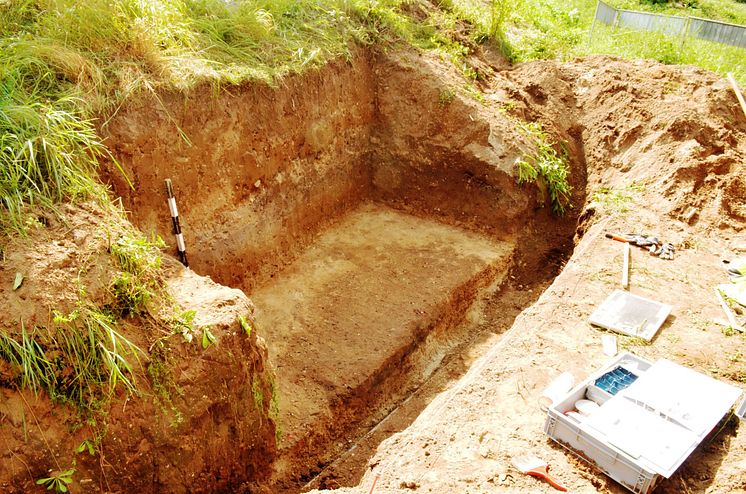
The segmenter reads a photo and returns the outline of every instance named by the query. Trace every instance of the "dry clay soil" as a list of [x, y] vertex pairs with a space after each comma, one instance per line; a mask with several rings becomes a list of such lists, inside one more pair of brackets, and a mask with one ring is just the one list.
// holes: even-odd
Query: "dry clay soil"
[[[666, 358], [746, 390], [745, 335], [723, 330], [724, 315], [714, 295], [713, 286], [726, 281], [723, 261], [746, 255], [746, 164], [746, 122], [726, 81], [699, 69], [599, 58], [560, 64], [551, 62], [532, 63], [499, 73], [484, 90], [488, 104], [502, 105], [513, 115], [567, 128], [575, 121], [581, 126], [588, 172], [588, 204], [581, 210], [574, 251], [558, 277], [543, 284], [537, 281], [532, 290], [547, 288], [533, 305], [506, 326], [504, 302], [499, 312], [484, 304], [475, 345], [439, 369], [414, 397], [436, 395], [421, 414], [416, 405], [408, 418], [406, 409], [371, 435], [395, 433], [378, 446], [356, 487], [339, 488], [339, 493], [431, 492], [435, 493], [556, 492], [548, 484], [521, 474], [511, 466], [511, 458], [529, 452], [549, 462], [551, 472], [573, 492], [623, 493], [628, 491], [545, 437], [543, 430], [545, 417], [537, 401], [544, 387], [559, 373], [570, 370], [578, 382], [609, 360], [602, 352], [601, 337], [605, 332], [588, 324], [589, 314], [615, 289], [620, 288], [623, 245], [605, 238], [604, 232], [632, 232], [652, 234], [677, 246], [674, 260], [662, 260], [633, 247], [629, 292], [673, 305], [673, 311], [650, 345], [619, 336], [619, 347], [650, 360]], [[746, 491], [746, 427], [733, 417], [715, 437], [709, 436], [671, 478], [662, 480], [655, 493], [729, 493]], [[364, 456], [365, 440], [331, 467], [329, 486], [348, 485], [358, 470], [347, 465], [346, 457]], [[514, 281], [497, 294], [505, 301], [533, 297]], [[522, 269], [519, 261], [513, 268], [513, 281]], [[457, 369], [469, 369], [460, 379]], [[535, 273], [535, 280], [543, 280], [544, 273]]]

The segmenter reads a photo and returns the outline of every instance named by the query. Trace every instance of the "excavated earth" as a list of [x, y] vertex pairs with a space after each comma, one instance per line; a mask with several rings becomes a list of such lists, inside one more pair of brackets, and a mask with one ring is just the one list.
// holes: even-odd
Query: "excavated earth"
[[[723, 332], [714, 321], [722, 317], [712, 288], [726, 279], [721, 261], [746, 254], [743, 230], [746, 219], [746, 121], [726, 81], [700, 69], [595, 57], [565, 63], [537, 62], [510, 67], [484, 51], [470, 61], [490, 78], [477, 83], [484, 100], [475, 101], [452, 65], [420, 52], [360, 52], [351, 60], [286, 80], [278, 89], [255, 84], [216, 94], [210, 88], [138, 98], [113, 115], [102, 130], [112, 151], [135, 184], [131, 190], [111, 166], [106, 176], [139, 230], [160, 235], [173, 246], [163, 182], [173, 180], [192, 269], [167, 261], [168, 286], [183, 308], [196, 308], [198, 327], [217, 328], [218, 344], [203, 351], [185, 343], [172, 343], [174, 381], [183, 390], [169, 412], [146, 396], [120, 400], [112, 406], [99, 460], [80, 460], [74, 488], [81, 491], [206, 492], [288, 492], [336, 488], [343, 492], [551, 492], [551, 487], [512, 470], [509, 459], [527, 451], [549, 460], [553, 471], [573, 492], [624, 492], [623, 488], [546, 439], [537, 398], [552, 377], [567, 369], [581, 378], [604, 362], [599, 331], [586, 324], [590, 312], [619, 284], [621, 245], [603, 238], [606, 231], [652, 233], [676, 245], [677, 257], [669, 262], [634, 251], [630, 291], [674, 305], [674, 312], [650, 346], [622, 337], [621, 346], [649, 359], [665, 357], [745, 388], [744, 336]], [[106, 213], [90, 207], [69, 210], [74, 227], [52, 224], [33, 246], [6, 246], [3, 280], [25, 270], [54, 281], [49, 288], [31, 282], [18, 292], [1, 292], [10, 310], [39, 307], [22, 314], [27, 321], [50, 309], [73, 278], [80, 250], [105, 248], [99, 222]], [[71, 450], [86, 436], [65, 426], [65, 412], [49, 406], [44, 397], [2, 388], [0, 440], [5, 439], [0, 484], [9, 491], [28, 491], [49, 465], [43, 450]], [[746, 487], [746, 434], [734, 419], [700, 448], [657, 492], [742, 492]], [[522, 122], [537, 122], [568, 151], [573, 206], [563, 218], [552, 216], [534, 185], [517, 185], [516, 161], [534, 149]], [[136, 320], [130, 330], [141, 347], [153, 349], [152, 327]], [[235, 322], [238, 315], [251, 315], [256, 327], [247, 339]], [[27, 400], [35, 414], [29, 431], [22, 411]], [[5, 315], [6, 326], [19, 317]]]

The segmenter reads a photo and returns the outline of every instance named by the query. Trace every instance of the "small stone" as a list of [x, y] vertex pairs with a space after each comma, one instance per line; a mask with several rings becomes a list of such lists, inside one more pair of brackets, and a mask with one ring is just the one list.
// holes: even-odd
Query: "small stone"
[[75, 229], [72, 233], [74, 243], [78, 246], [84, 245], [83, 244], [88, 237], [88, 233], [84, 230], [80, 229]]
[[698, 212], [698, 209], [694, 207], [689, 207], [687, 211], [684, 213], [683, 218], [687, 223], [691, 224], [693, 219]]

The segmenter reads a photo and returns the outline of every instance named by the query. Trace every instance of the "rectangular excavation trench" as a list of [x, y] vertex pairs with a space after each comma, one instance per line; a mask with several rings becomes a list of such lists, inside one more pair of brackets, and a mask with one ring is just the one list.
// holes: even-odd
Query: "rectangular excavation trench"
[[[192, 269], [222, 284], [243, 289], [256, 305], [257, 334], [265, 339], [278, 380], [281, 436], [270, 491], [294, 493], [384, 418], [430, 376], [453, 348], [468, 338], [467, 312], [482, 295], [496, 291], [516, 262], [546, 268], [545, 254], [572, 239], [574, 221], [557, 222], [532, 211], [534, 190], [518, 187], [505, 167], [474, 153], [474, 142], [497, 139], [486, 120], [472, 120], [473, 110], [454, 102], [447, 114], [437, 105], [440, 86], [424, 87], [422, 79], [399, 85], [430, 104], [407, 127], [398, 124], [395, 116], [409, 114], [410, 101], [378, 86], [368, 59], [358, 58], [350, 64], [334, 64], [315, 74], [289, 80], [280, 90], [255, 86], [214, 97], [209, 88], [190, 95], [171, 94], [122, 109], [108, 127], [112, 150], [137, 187], [132, 191], [115, 172], [108, 178], [142, 230], [159, 234], [173, 244], [163, 189], [164, 178], [173, 178]], [[191, 145], [183, 144], [180, 133], [190, 136]], [[434, 129], [432, 136], [423, 135], [424, 128]]]
[[[278, 451], [270, 483], [271, 492], [296, 492], [352, 446], [428, 379], [451, 350], [468, 338], [467, 314], [479, 297], [498, 290], [513, 265], [518, 236], [514, 223], [501, 232], [499, 222], [487, 206], [481, 210], [484, 217], [470, 216], [472, 221], [462, 222], [460, 204], [499, 203], [494, 190], [472, 182], [481, 168], [469, 161], [448, 166], [441, 184], [433, 185], [439, 174], [436, 166], [423, 182], [416, 164], [408, 163], [396, 168], [399, 189], [404, 183], [408, 189], [394, 192], [372, 182], [378, 166], [352, 160], [323, 171], [313, 168], [297, 172], [302, 176], [289, 183], [269, 184], [227, 207], [216, 206], [215, 197], [234, 197], [215, 188], [207, 192], [202, 203], [183, 195], [180, 210], [193, 269], [224, 284], [242, 288], [254, 303], [257, 334], [265, 339], [276, 376], [280, 411]], [[160, 216], [156, 230], [169, 239], [167, 208], [148, 210], [146, 205], [139, 214]], [[422, 189], [434, 194], [431, 206]], [[151, 223], [140, 223], [147, 232]], [[194, 217], [209, 218], [200, 223]]]

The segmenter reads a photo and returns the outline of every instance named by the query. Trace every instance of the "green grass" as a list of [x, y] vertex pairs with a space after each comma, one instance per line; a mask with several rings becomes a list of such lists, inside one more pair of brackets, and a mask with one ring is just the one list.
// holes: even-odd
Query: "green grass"
[[[99, 411], [119, 388], [129, 394], [138, 394], [135, 380], [142, 351], [124, 336], [120, 323], [121, 318], [145, 314], [152, 297], [161, 290], [159, 242], [150, 242], [130, 228], [103, 225], [102, 234], [108, 233], [110, 237], [108, 248], [115, 271], [109, 283], [108, 299], [97, 301], [91, 300], [81, 276], [75, 285], [78, 298], [75, 308], [67, 314], [52, 310], [53, 318], [48, 324], [27, 328], [22, 322], [18, 330], [3, 328], [0, 332], [0, 359], [6, 372], [0, 374], [0, 385], [46, 392], [55, 402], [71, 404], [85, 417]], [[91, 268], [90, 262], [101, 262], [99, 257], [89, 255], [79, 268], [83, 272]]]
[[138, 362], [142, 351], [119, 332], [114, 318], [93, 306], [85, 305], [66, 315], [56, 313], [52, 325], [48, 327], [36, 327], [30, 332], [22, 323], [20, 334], [14, 335], [10, 332], [0, 333], [0, 356], [10, 367], [1, 384], [30, 389], [36, 392], [43, 390], [56, 402], [73, 404], [81, 413], [87, 414], [98, 409], [119, 387], [130, 393], [135, 393], [133, 362]]
[[743, 84], [746, 80], [746, 49], [691, 38], [687, 38], [682, 48], [680, 38], [659, 34], [625, 30], [612, 31], [611, 27], [598, 24], [595, 30], [591, 47], [594, 52], [606, 53], [628, 58], [633, 54], [637, 57], [651, 59], [667, 64], [683, 64], [696, 65], [723, 75], [729, 72], [733, 72], [735, 77]]
[[591, 204], [601, 208], [601, 213], [623, 213], [628, 211], [630, 203], [634, 200], [634, 196], [645, 190], [645, 185], [642, 183], [632, 182], [632, 183], [616, 189], [612, 189], [607, 187], [602, 187], [591, 195]]
[[[567, 180], [569, 173], [569, 167], [567, 161], [567, 155], [563, 146], [559, 146], [551, 140], [540, 124], [534, 122], [520, 125], [521, 131], [532, 140], [536, 147], [533, 152], [519, 160], [517, 164], [518, 171], [517, 180], [518, 184], [535, 183], [538, 189], [540, 202], [543, 204], [549, 201], [553, 213], [560, 216], [564, 215], [570, 205], [571, 195], [571, 188]], [[558, 146], [561, 151], [556, 151]]]
[[5, 214], [0, 215], [0, 228], [7, 231], [24, 232], [29, 205], [50, 208], [56, 203], [65, 200], [88, 199], [94, 197], [102, 198], [105, 190], [95, 179], [96, 159], [106, 153], [90, 122], [82, 118], [74, 99], [64, 98], [51, 102], [20, 98], [5, 86], [1, 86], [0, 95], [0, 201]]
[[[357, 44], [402, 42], [436, 51], [456, 65], [468, 81], [466, 93], [480, 101], [480, 92], [471, 84], [490, 76], [469, 63], [468, 55], [478, 43], [495, 42], [513, 61], [553, 58], [565, 59], [591, 53], [651, 58], [667, 63], [694, 63], [721, 73], [733, 71], [738, 79], [745, 82], [744, 50], [691, 39], [681, 51], [676, 40], [648, 33], [612, 31], [606, 26], [599, 26], [590, 45], [586, 42], [595, 4], [593, 0], [431, 0], [246, 0], [229, 4], [221, 0], [16, 0], [0, 3], [0, 228], [4, 231], [25, 232], [26, 216], [37, 206], [52, 208], [56, 202], [95, 198], [104, 200], [105, 192], [96, 178], [97, 163], [107, 152], [96, 133], [93, 119], [114, 113], [123, 102], [142, 91], [154, 93], [163, 88], [186, 89], [205, 82], [220, 86], [259, 80], [273, 85], [288, 75], [320, 66], [337, 57], [351, 57]], [[708, 17], [746, 24], [746, 5], [726, 0], [691, 0], [687, 5], [619, 0], [612, 2], [617, 7]]]
[[106, 306], [108, 310], [119, 317], [142, 315], [146, 310], [151, 300], [160, 287], [159, 274], [161, 259], [159, 248], [165, 245], [161, 238], [156, 238], [151, 241], [133, 231], [120, 232], [117, 239], [110, 242], [109, 251], [121, 270], [110, 282], [109, 291], [112, 297], [112, 302]]
[[[555, 59], [566, 60], [591, 54], [609, 54], [631, 59], [638, 58], [652, 59], [667, 64], [693, 64], [723, 75], [731, 71], [742, 84], [746, 83], [746, 50], [721, 44], [687, 38], [682, 48], [678, 37], [670, 37], [655, 33], [618, 29], [614, 32], [611, 27], [597, 23], [589, 44], [589, 33], [595, 10], [596, 0], [515, 0], [515, 8], [507, 22], [507, 41], [510, 45], [510, 54], [513, 61], [520, 62], [538, 59]], [[608, 0], [609, 4], [616, 8], [663, 13], [672, 15], [704, 17], [727, 22], [746, 25], [746, 4], [727, 0], [696, 0], [693, 7], [683, 7], [682, 3], [666, 2], [656, 3], [634, 0]]]
[[175, 398], [183, 396], [183, 390], [176, 384], [173, 374], [173, 359], [167, 338], [161, 338], [153, 344], [147, 369], [147, 373], [150, 378], [152, 386], [154, 400], [161, 410], [172, 415], [172, 426], [176, 426], [183, 422], [183, 413], [176, 407]]
[[115, 113], [123, 102], [141, 92], [157, 93], [158, 89], [187, 89], [206, 82], [218, 86], [254, 81], [276, 84], [285, 76], [318, 67], [335, 58], [351, 58], [357, 44], [407, 42], [423, 48], [436, 49], [459, 64], [464, 73], [475, 79], [481, 75], [463, 62], [469, 49], [450, 34], [470, 23], [482, 40], [500, 32], [500, 24], [482, 16], [477, 1], [440, 1], [440, 9], [429, 5], [422, 20], [408, 14], [415, 4], [406, 0], [245, 0], [229, 4], [222, 0], [16, 0], [0, 3], [0, 228], [5, 232], [25, 232], [25, 216], [37, 206], [52, 208], [57, 202], [96, 198], [105, 202], [105, 192], [95, 176], [100, 157], [111, 158], [97, 135], [94, 119]]
[[617, 8], [660, 13], [669, 15], [690, 16], [712, 19], [732, 23], [746, 25], [746, 3], [733, 0], [686, 0], [679, 2], [670, 2], [659, 0], [614, 0], [611, 4]]

